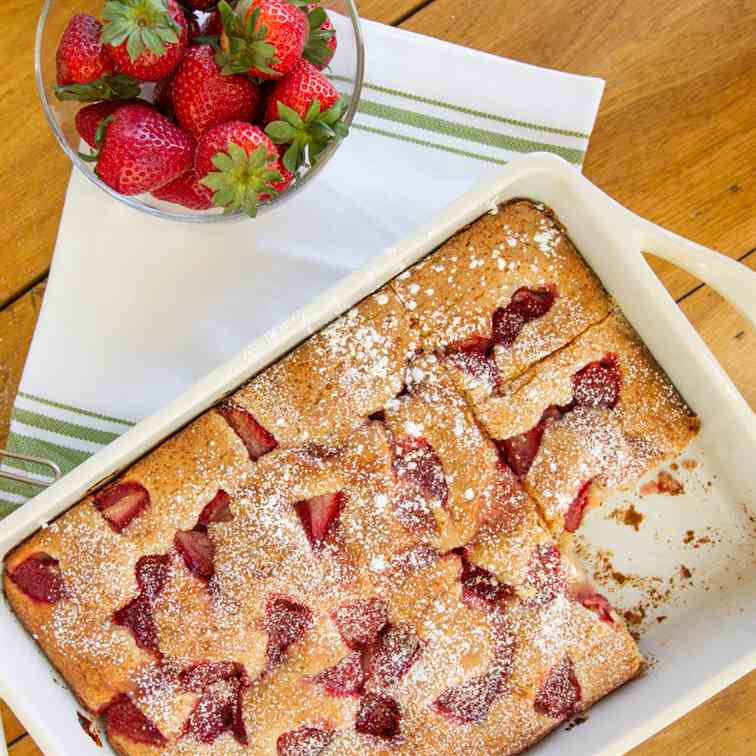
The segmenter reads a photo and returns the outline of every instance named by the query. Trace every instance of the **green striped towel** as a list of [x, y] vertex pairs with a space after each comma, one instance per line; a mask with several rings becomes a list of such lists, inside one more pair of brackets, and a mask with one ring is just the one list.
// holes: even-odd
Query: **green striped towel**
[[[386, 248], [505, 163], [524, 153], [547, 150], [581, 168], [603, 89], [601, 80], [537, 68], [370, 22], [364, 23], [367, 58], [366, 83], [352, 132], [313, 186], [290, 201], [283, 209], [255, 220], [201, 228], [146, 217], [116, 202], [75, 172], [70, 181], [45, 300], [13, 413], [8, 450], [49, 458], [66, 472], [140, 420], [182, 392], [197, 379], [344, 275]], [[0, 516], [20, 505], [39, 489], [0, 479]], [[347, 91], [347, 72], [334, 70], [334, 80]], [[33, 469], [22, 462], [6, 460], [8, 469]]]

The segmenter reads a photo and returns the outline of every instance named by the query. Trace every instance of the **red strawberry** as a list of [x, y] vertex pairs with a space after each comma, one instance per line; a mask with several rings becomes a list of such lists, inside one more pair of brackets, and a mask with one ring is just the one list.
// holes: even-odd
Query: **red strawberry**
[[151, 604], [143, 592], [114, 613], [112, 620], [115, 625], [127, 628], [131, 632], [138, 647], [160, 656], [158, 632], [154, 620]]
[[469, 680], [454, 688], [448, 689], [438, 697], [434, 703], [434, 708], [440, 713], [455, 721], [463, 723], [479, 723], [485, 720], [492, 704], [500, 692], [502, 679], [500, 674], [496, 671], [492, 671]]
[[313, 549], [317, 550], [321, 547], [327, 535], [338, 518], [344, 501], [344, 496], [342, 492], [324, 494], [295, 503], [294, 507], [299, 517], [309, 542]]
[[333, 739], [333, 731], [311, 727], [302, 727], [302, 728], [284, 733], [277, 738], [277, 756], [317, 756], [327, 749]]
[[308, 20], [304, 13], [293, 5], [282, 0], [242, 0], [234, 9], [224, 0], [217, 5], [222, 17], [223, 25], [220, 42], [221, 48], [217, 59], [225, 74], [244, 73], [266, 79], [279, 79], [293, 69], [301, 57], [308, 32]]
[[573, 663], [570, 656], [566, 656], [550, 669], [534, 701], [534, 709], [538, 712], [556, 719], [562, 719], [572, 714], [581, 699], [581, 688], [576, 676]]
[[206, 533], [198, 530], [191, 531], [177, 531], [174, 537], [174, 544], [181, 555], [187, 568], [198, 578], [206, 582], [214, 575], [214, 545]]
[[503, 600], [515, 594], [512, 587], [502, 582], [492, 572], [472, 563], [463, 554], [460, 580], [462, 587], [462, 598], [464, 602], [474, 605], [479, 605], [486, 609], [494, 608]]
[[537, 425], [521, 434], [505, 439], [496, 441], [501, 457], [517, 476], [522, 478], [527, 475], [532, 464], [539, 451], [544, 433], [549, 424], [560, 419], [564, 412], [558, 407], [552, 404], [544, 412]]
[[113, 100], [100, 102], [84, 106], [77, 113], [75, 117], [75, 128], [84, 141], [93, 149], [97, 149], [96, 138], [97, 129], [102, 121], [121, 107], [127, 104], [146, 104], [143, 100], [132, 99], [130, 100]]
[[347, 697], [360, 695], [365, 678], [365, 674], [363, 670], [361, 652], [356, 651], [349, 654], [333, 667], [322, 671], [314, 678], [314, 682], [323, 687], [328, 694], [338, 697]]
[[64, 584], [58, 560], [43, 552], [38, 552], [30, 556], [16, 567], [10, 574], [10, 578], [29, 598], [41, 603], [54, 604], [66, 595]]
[[401, 716], [398, 704], [393, 698], [372, 694], [366, 694], [361, 700], [355, 723], [355, 730], [360, 733], [388, 739], [393, 738], [399, 734]]
[[158, 199], [174, 203], [193, 210], [206, 210], [212, 207], [212, 203], [208, 197], [206, 192], [199, 182], [196, 172], [192, 168], [174, 180], [158, 189], [152, 191], [152, 195]]
[[614, 408], [619, 400], [622, 383], [622, 375], [619, 368], [617, 354], [609, 353], [599, 361], [589, 363], [573, 375], [573, 402], [575, 406]]
[[115, 71], [115, 65], [100, 41], [100, 37], [102, 26], [96, 18], [88, 14], [80, 13], [73, 16], [66, 26], [56, 52], [57, 84], [62, 86], [76, 83], [83, 84], [92, 82]]
[[291, 72], [284, 78], [276, 83], [271, 92], [266, 105], [265, 122], [269, 123], [279, 119], [277, 104], [279, 101], [296, 112], [303, 119], [313, 100], [319, 99], [321, 112], [327, 110], [335, 104], [339, 98], [339, 93], [328, 79], [310, 63], [302, 59]]
[[260, 457], [276, 448], [277, 442], [273, 435], [260, 425], [251, 414], [245, 410], [228, 404], [221, 406], [218, 410], [244, 444], [252, 461], [256, 461]]
[[284, 78], [275, 84], [268, 97], [265, 114], [266, 132], [278, 146], [291, 145], [284, 154], [284, 165], [294, 172], [307, 158], [313, 163], [334, 138], [346, 136], [346, 127], [341, 121], [345, 103], [331, 82], [307, 60], [300, 60], [296, 67]]
[[184, 12], [174, 0], [108, 0], [103, 11], [105, 22], [101, 39], [119, 71], [142, 81], [158, 81], [167, 77], [180, 62], [188, 43], [188, 24]]
[[577, 530], [581, 523], [586, 510], [590, 502], [589, 496], [593, 480], [589, 479], [582, 484], [564, 517], [564, 527], [567, 532], [573, 533]]
[[85, 14], [77, 14], [70, 19], [64, 31], [56, 53], [57, 85], [54, 90], [59, 100], [75, 100], [89, 102], [116, 99], [125, 99], [137, 97], [140, 91], [140, 83], [128, 76], [115, 73], [115, 65], [100, 39], [102, 26], [99, 21], [92, 16]]
[[260, 99], [259, 88], [246, 77], [239, 75], [223, 75], [215, 61], [212, 46], [200, 45], [189, 49], [180, 64], [173, 78], [172, 90], [173, 108], [179, 126], [190, 133], [197, 139], [211, 127], [231, 121], [251, 121], [257, 111]]
[[273, 596], [267, 601], [266, 610], [265, 628], [268, 634], [268, 643], [266, 652], [269, 669], [282, 661], [287, 650], [290, 646], [302, 639], [312, 623], [312, 612], [306, 607], [284, 596]]
[[233, 515], [230, 509], [230, 497], [224, 490], [219, 489], [216, 495], [203, 509], [198, 519], [198, 527], [206, 527], [212, 523], [227, 522], [233, 520]]
[[224, 207], [227, 212], [242, 209], [253, 218], [256, 213], [259, 202], [281, 192], [291, 183], [293, 176], [282, 167], [275, 147], [268, 137], [257, 127], [240, 121], [232, 121], [212, 128], [203, 135], [198, 142], [195, 161], [195, 169], [200, 179], [200, 183], [212, 193], [214, 205]]
[[386, 687], [397, 683], [416, 661], [421, 649], [420, 639], [407, 627], [396, 625], [387, 625], [380, 633], [377, 640], [366, 651], [364, 661], [366, 673], [374, 686]]
[[308, 17], [308, 35], [303, 52], [303, 57], [321, 70], [327, 66], [333, 58], [337, 47], [337, 41], [334, 28], [325, 11], [318, 3], [308, 3], [305, 7]]
[[122, 194], [137, 194], [154, 190], [170, 182], [190, 168], [194, 152], [192, 140], [167, 118], [147, 105], [135, 104], [122, 107], [112, 115], [112, 121], [107, 125], [97, 164], [96, 172], [107, 184]]
[[523, 286], [515, 291], [506, 307], [500, 307], [495, 310], [492, 317], [492, 338], [495, 343], [507, 347], [511, 347], [521, 330], [527, 322], [542, 317], [550, 310], [557, 296], [555, 287], [551, 284], [542, 288], [532, 289]]
[[573, 592], [574, 599], [588, 609], [596, 612], [601, 620], [613, 625], [613, 619], [611, 613], [611, 606], [608, 600], [601, 594], [600, 594], [587, 585], [583, 585]]
[[154, 622], [152, 610], [152, 603], [163, 589], [168, 576], [168, 569], [170, 562], [170, 555], [149, 555], [140, 558], [135, 567], [136, 580], [140, 590], [139, 595], [113, 614], [113, 623], [128, 628], [131, 632], [137, 645], [142, 648], [160, 656], [158, 633]]
[[171, 559], [170, 554], [157, 555], [152, 555], [142, 556], [137, 562], [135, 568], [135, 572], [136, 580], [141, 592], [151, 601], [163, 590], [166, 581], [168, 577], [168, 569]]
[[182, 673], [181, 680], [185, 690], [202, 694], [195, 705], [184, 726], [184, 733], [190, 733], [202, 743], [211, 744], [225, 732], [229, 732], [241, 745], [247, 745], [248, 741], [242, 706], [243, 692], [250, 684], [244, 667], [240, 664], [225, 662], [202, 662]]
[[359, 650], [374, 642], [382, 628], [387, 624], [389, 619], [388, 606], [384, 600], [380, 598], [375, 597], [365, 600], [358, 600], [338, 607], [332, 611], [331, 617], [337, 628], [345, 645], [353, 650]]
[[174, 80], [172, 76], [156, 83], [153, 93], [152, 104], [165, 115], [172, 116], [174, 109], [173, 84]]
[[134, 742], [157, 746], [165, 746], [168, 742], [159, 730], [130, 699], [126, 694], [121, 694], [107, 706], [104, 712], [104, 723], [109, 738], [115, 736], [124, 737]]
[[137, 481], [127, 481], [115, 485], [97, 494], [93, 501], [95, 508], [102, 513], [103, 517], [107, 520], [113, 530], [119, 533], [144, 511], [150, 502], [149, 492]]

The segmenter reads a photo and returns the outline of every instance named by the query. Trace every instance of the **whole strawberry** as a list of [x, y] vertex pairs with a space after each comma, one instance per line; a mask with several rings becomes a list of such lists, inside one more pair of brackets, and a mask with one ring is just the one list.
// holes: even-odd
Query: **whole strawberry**
[[195, 210], [205, 210], [212, 207], [212, 202], [208, 192], [199, 182], [196, 172], [192, 168], [165, 185], [152, 191], [152, 195], [156, 198], [174, 203]]
[[100, 36], [102, 27], [99, 21], [91, 15], [81, 13], [73, 16], [67, 23], [56, 52], [57, 85], [65, 85], [75, 83], [88, 83], [114, 72], [115, 66], [100, 41]]
[[338, 92], [329, 80], [308, 61], [302, 59], [290, 74], [274, 85], [268, 97], [265, 114], [266, 132], [280, 149], [289, 144], [284, 153], [283, 162], [287, 169], [295, 171], [308, 159], [314, 163], [330, 142], [347, 134], [347, 127], [341, 120], [345, 105]]
[[98, 129], [103, 120], [125, 105], [132, 104], [147, 104], [141, 100], [133, 99], [131, 100], [119, 100], [105, 101], [84, 106], [76, 114], [74, 123], [77, 132], [86, 143], [93, 149], [97, 149], [96, 137]]
[[95, 170], [102, 180], [118, 192], [129, 195], [152, 191], [166, 184], [191, 168], [194, 152], [194, 145], [191, 139], [168, 119], [148, 105], [134, 104], [121, 107], [105, 121], [104, 133]]
[[258, 86], [246, 77], [239, 75], [223, 75], [215, 60], [213, 48], [209, 45], [201, 45], [190, 48], [182, 60], [172, 79], [171, 90], [174, 114], [179, 125], [196, 138], [213, 126], [232, 120], [250, 121], [257, 112], [260, 104], [260, 95]]
[[334, 56], [337, 46], [337, 42], [335, 30], [325, 11], [318, 2], [310, 2], [306, 0], [288, 0], [304, 11], [308, 18], [308, 34], [303, 52], [303, 57], [321, 70], [327, 66]]
[[301, 57], [308, 32], [308, 21], [304, 13], [284, 0], [241, 0], [233, 10], [227, 2], [223, 0], [218, 5], [223, 25], [220, 41], [221, 50], [216, 56], [224, 74], [244, 73], [261, 78], [274, 80], [280, 78], [293, 69]]
[[187, 46], [188, 40], [188, 24], [183, 9], [173, 0], [108, 0], [103, 11], [105, 22], [101, 38], [116, 66], [117, 70], [142, 81], [158, 81], [168, 76], [178, 64]]
[[239, 121], [234, 121], [213, 127], [202, 136], [197, 145], [195, 160], [195, 169], [201, 185], [207, 190], [214, 206], [224, 207], [226, 213], [241, 209], [253, 218], [256, 214], [259, 203], [284, 190], [291, 182], [293, 176], [281, 166], [276, 148], [267, 136], [257, 126]]
[[96, 18], [87, 14], [76, 14], [68, 21], [56, 52], [56, 71], [57, 85], [54, 90], [59, 99], [68, 100], [92, 101], [122, 97], [136, 97], [139, 93], [139, 84], [128, 77], [115, 75], [115, 65], [100, 40], [102, 26]]

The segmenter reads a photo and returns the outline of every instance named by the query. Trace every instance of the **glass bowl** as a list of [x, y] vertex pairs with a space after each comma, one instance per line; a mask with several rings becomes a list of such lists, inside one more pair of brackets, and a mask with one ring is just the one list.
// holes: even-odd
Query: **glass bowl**
[[[37, 25], [35, 44], [35, 73], [37, 89], [48, 122], [59, 143], [74, 165], [94, 184], [117, 200], [133, 208], [157, 217], [188, 222], [215, 223], [248, 218], [243, 212], [224, 213], [220, 207], [205, 211], [194, 211], [155, 198], [148, 194], [128, 196], [120, 194], [103, 182], [94, 172], [92, 164], [79, 157], [79, 150], [84, 147], [74, 126], [74, 119], [78, 109], [87, 103], [58, 100], [53, 91], [56, 81], [55, 55], [60, 38], [70, 17], [79, 11], [100, 17], [105, 0], [45, 0]], [[362, 89], [364, 69], [364, 48], [358, 13], [354, 0], [320, 0], [336, 30], [338, 43], [336, 53], [328, 68], [324, 72], [349, 102], [343, 119], [347, 126], [351, 126]], [[320, 156], [316, 164], [302, 168], [293, 184], [280, 194], [259, 203], [258, 214], [269, 212], [305, 188], [326, 165], [341, 144], [337, 139], [329, 145]], [[141, 97], [151, 102], [154, 85], [144, 84]]]

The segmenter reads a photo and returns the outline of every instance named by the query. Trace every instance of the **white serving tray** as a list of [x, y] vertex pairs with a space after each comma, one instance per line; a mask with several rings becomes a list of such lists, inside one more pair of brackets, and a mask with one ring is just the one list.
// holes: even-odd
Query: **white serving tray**
[[[710, 491], [690, 480], [684, 496], [644, 498], [638, 505], [648, 514], [639, 533], [606, 517], [614, 501], [591, 513], [581, 531], [588, 550], [612, 549], [617, 569], [665, 579], [684, 563], [695, 572], [683, 601], [672, 601], [662, 609], [668, 620], [643, 634], [641, 648], [655, 663], [649, 672], [590, 709], [588, 721], [576, 730], [555, 732], [534, 749], [542, 756], [621, 754], [756, 667], [756, 581], [752, 580], [756, 554], [756, 532], [747, 515], [756, 516], [756, 419], [744, 400], [649, 267], [640, 251], [647, 250], [683, 267], [721, 292], [756, 325], [756, 275], [743, 266], [641, 219], [614, 202], [562, 160], [549, 154], [533, 154], [504, 167], [498, 177], [465, 195], [419, 230], [344, 280], [195, 385], [169, 406], [143, 421], [5, 520], [1, 526], [0, 557], [84, 496], [88, 491], [124, 468], [287, 351], [446, 240], [450, 235], [500, 202], [515, 197], [529, 197], [553, 207], [578, 248], [702, 421], [702, 431], [689, 454], [702, 464], [694, 473], [698, 481], [715, 480]], [[75, 700], [4, 601], [0, 606], [0, 696], [5, 699], [47, 756], [98, 756], [102, 753], [77, 724]], [[687, 528], [701, 532], [707, 525], [717, 529], [719, 541], [695, 550], [681, 542]], [[619, 605], [632, 603], [632, 595], [608, 591]]]

